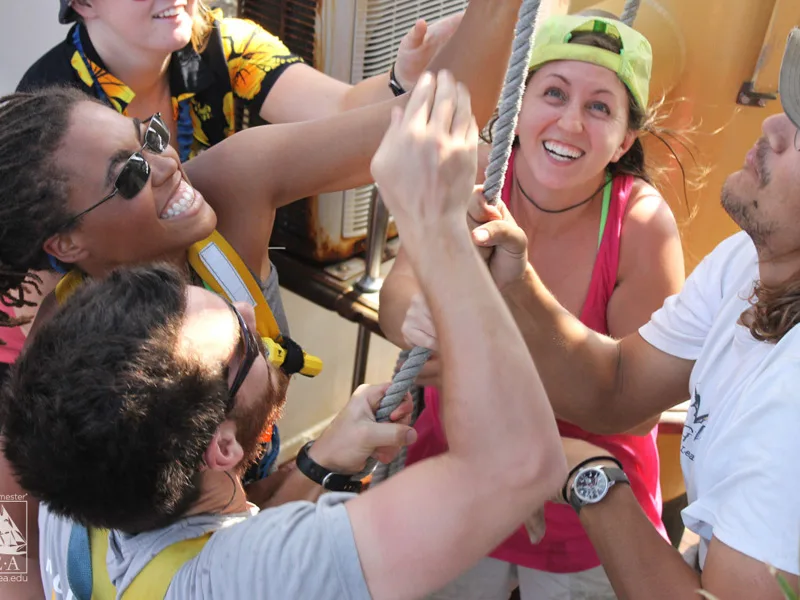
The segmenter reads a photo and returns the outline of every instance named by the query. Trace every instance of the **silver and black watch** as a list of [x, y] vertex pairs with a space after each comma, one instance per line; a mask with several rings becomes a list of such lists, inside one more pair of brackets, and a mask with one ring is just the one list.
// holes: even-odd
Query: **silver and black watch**
[[614, 485], [619, 484], [630, 484], [628, 477], [621, 468], [608, 466], [591, 466], [582, 468], [578, 471], [573, 480], [568, 495], [569, 504], [578, 512], [588, 504], [595, 504], [603, 500]]

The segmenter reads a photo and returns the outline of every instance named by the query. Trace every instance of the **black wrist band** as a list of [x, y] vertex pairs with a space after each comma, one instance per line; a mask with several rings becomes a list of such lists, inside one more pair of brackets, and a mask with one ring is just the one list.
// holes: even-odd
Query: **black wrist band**
[[308, 450], [314, 442], [312, 441], [304, 445], [299, 452], [295, 461], [298, 469], [307, 477], [327, 490], [333, 491], [352, 492], [356, 493], [360, 492], [363, 486], [361, 481], [351, 479], [352, 475], [335, 473], [316, 463], [308, 454]]
[[393, 63], [389, 76], [389, 86], [395, 97], [400, 96], [406, 93], [406, 91], [399, 82], [396, 77], [395, 70], [395, 63]]
[[565, 503], [569, 504], [567, 496], [567, 487], [573, 476], [582, 468], [589, 463], [597, 461], [610, 461], [615, 463], [619, 468], [619, 469], [624, 471], [623, 467], [620, 461], [614, 457], [609, 455], [597, 456], [586, 459], [577, 465], [569, 472], [561, 491], [561, 495], [562, 499]]

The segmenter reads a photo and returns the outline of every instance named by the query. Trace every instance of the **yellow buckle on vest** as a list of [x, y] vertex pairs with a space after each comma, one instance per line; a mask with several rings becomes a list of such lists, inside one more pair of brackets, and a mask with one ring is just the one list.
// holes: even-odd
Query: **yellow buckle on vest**
[[[267, 357], [271, 364], [279, 368], [284, 364], [288, 354], [287, 350], [277, 341], [266, 337], [261, 337], [267, 352]], [[313, 377], [317, 375], [321, 372], [323, 365], [321, 359], [303, 351], [303, 366], [300, 373], [309, 377]]]

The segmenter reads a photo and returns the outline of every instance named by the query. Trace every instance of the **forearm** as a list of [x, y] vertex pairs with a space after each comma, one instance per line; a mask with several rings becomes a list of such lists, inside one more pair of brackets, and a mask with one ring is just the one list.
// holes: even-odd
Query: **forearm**
[[392, 99], [394, 96], [389, 86], [389, 73], [387, 72], [363, 80], [354, 85], [349, 87], [342, 97], [339, 104], [339, 110], [342, 112], [363, 107], [372, 104]]
[[644, 514], [629, 486], [623, 484], [614, 486], [606, 498], [596, 505], [585, 506], [580, 513], [580, 521], [599, 556], [619, 600], [660, 600], [692, 600], [698, 598], [697, 590], [701, 589], [700, 577], [683, 559], [679, 553], [660, 536]]
[[[275, 208], [306, 196], [352, 188], [372, 181], [369, 171], [370, 162], [390, 122], [390, 111], [393, 106], [404, 106], [408, 98], [404, 96], [334, 116], [309, 122], [254, 128], [240, 132], [205, 152], [185, 165], [191, 180], [205, 195], [238, 205], [243, 210], [254, 210], [253, 202]], [[487, 121], [496, 106], [508, 62], [520, 0], [472, 0], [459, 28], [431, 64], [431, 70], [448, 69], [470, 89], [473, 110], [479, 124]], [[475, 40], [481, 40], [480, 52], [475, 50]]]
[[[530, 514], [552, 496], [566, 475], [565, 461], [552, 413], [534, 367], [511, 316], [465, 231], [462, 242], [435, 243], [427, 236], [424, 260], [413, 261], [432, 311], [439, 336], [445, 381], [442, 392], [449, 451], [409, 468], [347, 504], [362, 566], [372, 597], [377, 599], [423, 597], [451, 580], [502, 541]], [[410, 522], [403, 517], [405, 508], [419, 502], [420, 490], [431, 500]], [[406, 576], [395, 567], [401, 563], [414, 572], [413, 579]], [[471, 528], [490, 512], [493, 518]], [[458, 255], [458, 269], [441, 268], [453, 264]]]
[[585, 427], [602, 419], [617, 388], [617, 377], [619, 357], [618, 343], [589, 329], [559, 304], [546, 288], [532, 268], [528, 268], [523, 278], [504, 289], [505, 299], [519, 327], [528, 349], [543, 378], [544, 385], [555, 413], [566, 420]]
[[[297, 468], [292, 468], [284, 481], [273, 495], [263, 504], [262, 508], [278, 506], [287, 502], [298, 501], [306, 501], [315, 502], [323, 492], [323, 488], [304, 474]], [[330, 442], [333, 436], [342, 435], [334, 433], [333, 428], [329, 428], [322, 435], [308, 450], [308, 457], [319, 465], [333, 472], [342, 473], [356, 472], [357, 469], [350, 470], [342, 466], [337, 458], [337, 453], [331, 450]]]
[[393, 267], [383, 284], [380, 293], [380, 301], [379, 322], [382, 330], [387, 339], [399, 347], [404, 348], [408, 346], [402, 333], [402, 326], [410, 305], [412, 296], [419, 291], [419, 286], [402, 250], [401, 250], [396, 259]]
[[515, 29], [522, 0], [470, 0], [461, 23], [449, 41], [436, 56], [429, 66], [429, 70], [433, 72], [443, 69], [451, 70], [456, 80], [468, 86], [471, 96], [473, 113], [479, 126], [484, 127], [495, 111], [505, 77], [510, 58]]
[[[497, 465], [503, 464], [500, 475], [551, 472], [557, 477], [565, 468], [553, 415], [535, 366], [527, 352], [519, 330], [465, 230], [463, 240], [458, 243], [438, 237], [427, 245], [426, 256], [437, 256], [435, 262], [428, 258], [416, 261], [415, 269], [426, 294], [437, 328], [442, 363], [445, 424], [450, 451], [453, 455], [467, 458], [477, 469], [498, 472]], [[543, 480], [538, 482], [543, 501], [551, 492]], [[459, 269], [436, 269], [435, 264], [455, 264], [458, 259]], [[479, 444], [475, 440], [491, 440], [489, 444]]]
[[314, 482], [297, 469], [292, 469], [282, 484], [268, 500], [259, 506], [263, 509], [278, 506], [288, 502], [299, 501], [303, 501], [316, 502], [323, 492], [323, 488]]
[[[388, 126], [391, 106], [404, 106], [408, 99], [408, 94], [389, 101], [370, 105], [338, 116], [339, 121], [324, 131], [321, 123], [310, 123], [307, 132], [298, 133], [298, 138], [306, 140], [305, 144], [279, 144], [283, 158], [281, 172], [290, 174], [294, 164], [304, 164], [298, 187], [283, 190], [279, 195], [279, 205], [301, 197], [356, 187], [370, 182], [369, 164]], [[521, 0], [472, 0], [458, 28], [429, 66], [430, 71], [448, 70], [469, 89], [473, 113], [480, 126], [488, 122], [497, 105], [510, 55], [514, 32]], [[371, 89], [383, 75], [366, 84]], [[475, 40], [481, 40], [480, 51], [476, 51]], [[290, 183], [288, 176], [283, 176], [280, 183]], [[297, 156], [289, 155], [296, 149]]]

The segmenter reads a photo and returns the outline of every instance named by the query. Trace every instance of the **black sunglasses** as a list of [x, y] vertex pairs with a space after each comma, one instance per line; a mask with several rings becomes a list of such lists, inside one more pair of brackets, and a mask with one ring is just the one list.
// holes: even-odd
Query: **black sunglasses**
[[256, 359], [260, 355], [265, 355], [265, 350], [262, 339], [251, 331], [240, 311], [229, 301], [224, 299], [231, 309], [236, 317], [240, 328], [240, 335], [239, 348], [241, 349], [242, 355], [237, 373], [229, 389], [229, 395], [226, 413], [229, 413], [233, 408], [235, 402], [235, 398], [241, 386], [248, 375]]
[[161, 154], [169, 147], [170, 133], [160, 114], [156, 114], [142, 122], [137, 119], [133, 119], [138, 129], [140, 124], [147, 123], [148, 127], [144, 135], [141, 148], [129, 157], [116, 179], [111, 193], [87, 209], [71, 217], [59, 229], [67, 228], [79, 218], [98, 207], [118, 194], [124, 199], [131, 200], [140, 193], [148, 181], [151, 170], [149, 164], [141, 153], [146, 149], [155, 154]]

